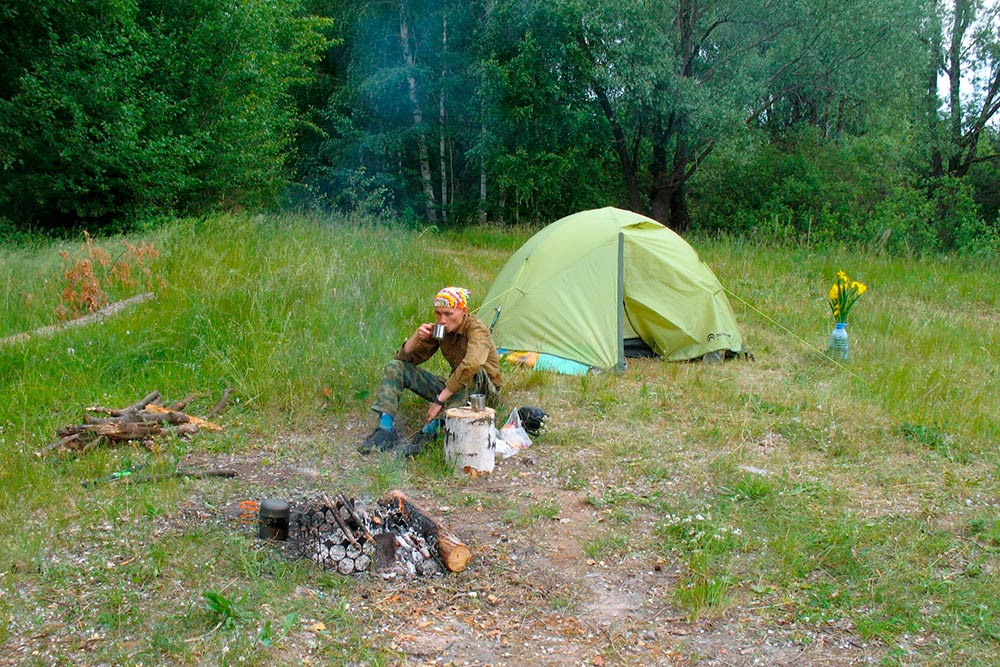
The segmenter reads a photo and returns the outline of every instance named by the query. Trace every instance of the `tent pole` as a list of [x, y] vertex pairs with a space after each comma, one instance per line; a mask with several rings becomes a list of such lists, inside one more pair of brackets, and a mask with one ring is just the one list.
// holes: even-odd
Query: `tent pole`
[[617, 328], [618, 364], [616, 368], [617, 372], [624, 372], [626, 368], [624, 349], [624, 280], [623, 276], [624, 270], [624, 233], [619, 230], [618, 239], [618, 261], [617, 290]]

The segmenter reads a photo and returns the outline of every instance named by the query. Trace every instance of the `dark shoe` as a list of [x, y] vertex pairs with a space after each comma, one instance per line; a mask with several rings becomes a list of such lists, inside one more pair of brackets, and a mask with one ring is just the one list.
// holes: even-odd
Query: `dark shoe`
[[388, 451], [396, 447], [399, 443], [399, 435], [395, 428], [388, 430], [380, 428], [376, 428], [358, 447], [358, 452], [365, 456], [375, 450], [382, 452]]
[[408, 458], [412, 458], [420, 454], [426, 449], [427, 445], [435, 441], [438, 433], [427, 433], [423, 431], [418, 431], [399, 451], [399, 455]]

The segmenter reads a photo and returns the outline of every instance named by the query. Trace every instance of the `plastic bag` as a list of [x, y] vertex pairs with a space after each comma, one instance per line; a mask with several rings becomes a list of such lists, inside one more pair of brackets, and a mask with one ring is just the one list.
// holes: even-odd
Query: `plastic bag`
[[497, 432], [497, 443], [496, 452], [505, 459], [531, 445], [532, 441], [524, 427], [518, 408], [513, 408], [506, 422]]

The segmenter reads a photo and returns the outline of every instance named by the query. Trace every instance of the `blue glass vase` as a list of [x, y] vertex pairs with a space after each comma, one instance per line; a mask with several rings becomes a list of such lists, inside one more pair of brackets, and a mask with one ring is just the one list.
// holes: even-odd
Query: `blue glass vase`
[[837, 322], [829, 337], [828, 341], [827, 354], [835, 360], [848, 360], [849, 338], [846, 330], [847, 322]]

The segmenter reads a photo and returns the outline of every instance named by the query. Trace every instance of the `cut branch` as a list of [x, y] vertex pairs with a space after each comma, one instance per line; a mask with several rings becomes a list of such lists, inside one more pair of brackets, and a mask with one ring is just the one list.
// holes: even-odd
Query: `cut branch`
[[210, 419], [216, 415], [224, 409], [233, 391], [233, 388], [226, 388], [218, 402], [205, 414], [205, 419]]

